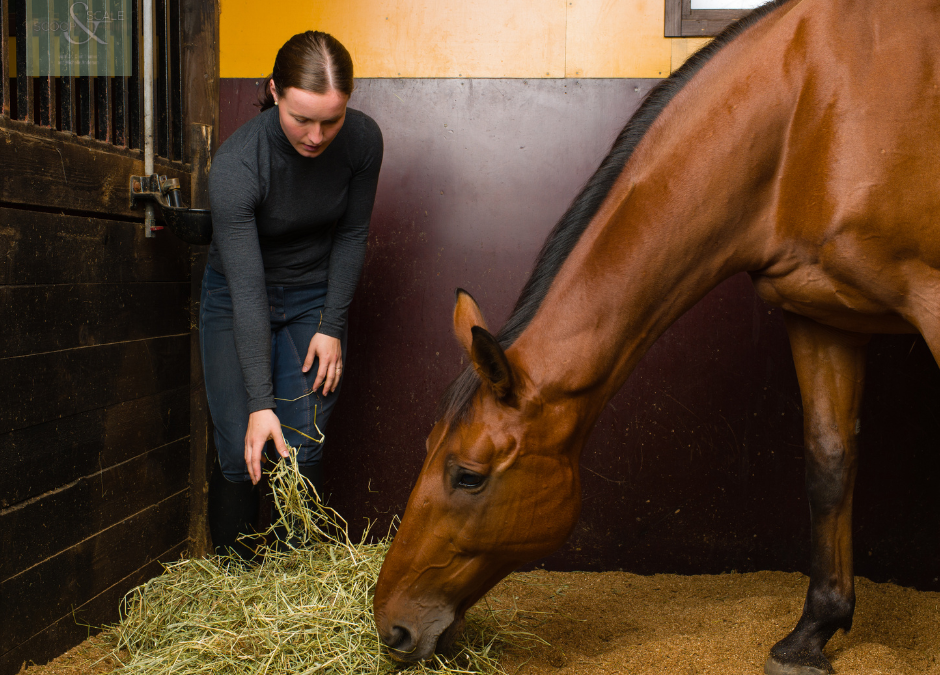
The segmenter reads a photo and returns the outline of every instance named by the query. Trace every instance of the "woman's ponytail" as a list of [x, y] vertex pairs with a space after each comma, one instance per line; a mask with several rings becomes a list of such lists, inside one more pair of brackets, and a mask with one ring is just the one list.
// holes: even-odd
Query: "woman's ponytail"
[[273, 76], [269, 76], [264, 79], [258, 90], [258, 100], [256, 104], [262, 112], [272, 107], [274, 107], [275, 103], [274, 97], [271, 91], [270, 83], [273, 81]]

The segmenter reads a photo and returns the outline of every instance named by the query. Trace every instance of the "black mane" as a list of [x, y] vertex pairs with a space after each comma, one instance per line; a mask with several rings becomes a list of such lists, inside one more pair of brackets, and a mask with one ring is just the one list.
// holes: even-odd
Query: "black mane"
[[[677, 70], [651, 90], [641, 105], [619, 134], [608, 154], [548, 236], [538, 256], [533, 270], [509, 318], [496, 337], [504, 349], [509, 347], [532, 320], [557, 273], [607, 196], [638, 144], [652, 124], [676, 95], [716, 53], [765, 16], [791, 0], [771, 0], [722, 31], [714, 40], [694, 54]], [[464, 416], [481, 382], [472, 365], [454, 380], [445, 392], [439, 404], [437, 417], [457, 421]]]

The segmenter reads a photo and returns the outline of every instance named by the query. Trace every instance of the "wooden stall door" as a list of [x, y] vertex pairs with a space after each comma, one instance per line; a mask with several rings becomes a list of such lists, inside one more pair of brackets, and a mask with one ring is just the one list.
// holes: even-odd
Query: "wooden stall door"
[[[0, 365], [0, 629], [0, 675], [16, 674], [25, 663], [44, 663], [86, 638], [91, 628], [117, 621], [120, 600], [127, 591], [161, 571], [160, 563], [177, 558], [186, 550], [201, 552], [205, 537], [200, 518], [191, 524], [190, 511], [201, 512], [204, 495], [207, 429], [193, 319], [204, 252], [184, 244], [165, 229], [146, 239], [140, 209], [130, 208], [128, 176], [143, 174], [141, 40], [134, 39], [133, 75], [126, 77], [29, 77], [24, 63], [31, 36], [26, 23], [27, 0], [0, 0]], [[205, 165], [216, 124], [218, 99], [217, 10], [216, 0], [155, 0], [156, 172], [181, 179], [185, 202], [205, 207]], [[140, 2], [131, 11], [135, 37], [141, 35]]]

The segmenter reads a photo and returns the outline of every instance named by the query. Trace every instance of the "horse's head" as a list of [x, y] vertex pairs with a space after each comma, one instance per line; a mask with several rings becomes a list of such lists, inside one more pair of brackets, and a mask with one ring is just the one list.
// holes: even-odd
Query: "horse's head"
[[576, 422], [540, 397], [523, 369], [486, 329], [479, 308], [469, 295], [459, 290], [453, 320], [456, 333], [482, 382], [464, 416], [437, 421], [427, 440], [427, 456], [396, 536], [381, 570], [374, 601], [375, 616], [380, 636], [397, 659], [415, 661], [430, 657], [436, 651], [447, 651], [460, 630], [466, 610], [512, 570], [561, 546], [579, 517], [580, 498], [576, 453], [567, 452]]

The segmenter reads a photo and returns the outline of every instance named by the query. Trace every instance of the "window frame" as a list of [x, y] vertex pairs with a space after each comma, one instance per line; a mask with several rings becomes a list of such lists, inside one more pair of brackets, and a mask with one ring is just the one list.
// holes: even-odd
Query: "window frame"
[[691, 0], [665, 0], [665, 37], [713, 37], [730, 24], [751, 13], [753, 9], [736, 10], [732, 9], [691, 9]]

